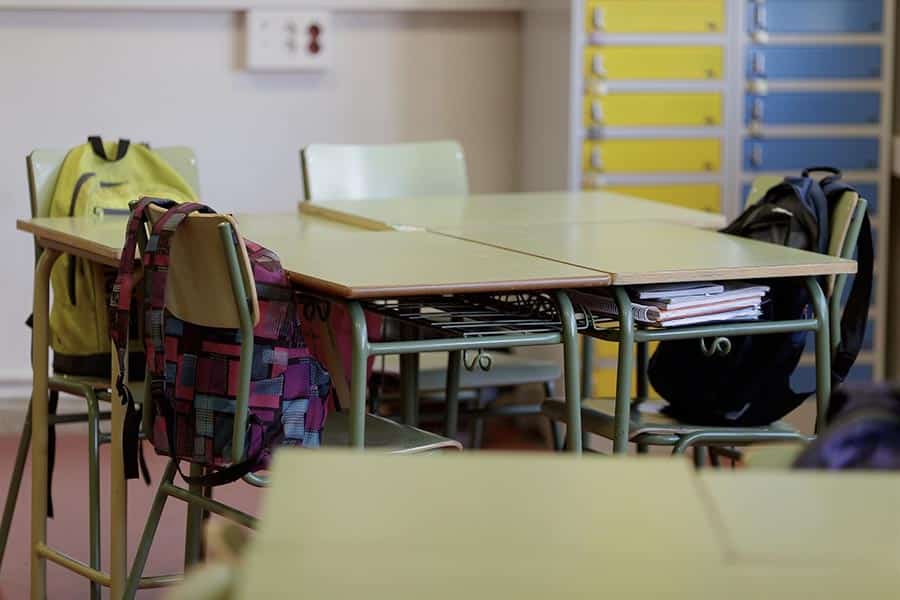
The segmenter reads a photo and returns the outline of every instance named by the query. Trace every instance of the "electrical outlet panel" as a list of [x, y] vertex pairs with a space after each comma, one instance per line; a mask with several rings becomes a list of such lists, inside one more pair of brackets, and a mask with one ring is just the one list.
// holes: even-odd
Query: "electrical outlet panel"
[[246, 13], [246, 67], [252, 71], [301, 71], [326, 69], [330, 64], [331, 47], [334, 36], [331, 23], [331, 15], [326, 12], [317, 12], [270, 10], [251, 10]]

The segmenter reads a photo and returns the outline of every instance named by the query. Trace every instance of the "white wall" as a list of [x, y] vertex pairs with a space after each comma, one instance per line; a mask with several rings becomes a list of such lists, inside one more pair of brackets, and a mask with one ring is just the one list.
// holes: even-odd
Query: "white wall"
[[198, 152], [204, 201], [223, 211], [292, 210], [300, 194], [297, 149], [310, 142], [388, 142], [447, 137], [460, 139], [467, 151], [473, 192], [508, 191], [516, 189], [520, 77], [519, 17], [512, 13], [431, 13], [337, 14], [335, 20], [336, 59], [331, 70], [322, 74], [250, 74], [239, 69], [242, 41], [240, 16], [226, 13], [170, 13], [0, 12], [0, 192], [3, 229], [0, 235], [0, 332], [0, 396], [20, 393], [29, 377], [29, 338], [22, 321], [30, 311], [32, 254], [31, 239], [14, 231], [14, 219], [29, 215], [24, 157], [34, 147], [66, 147], [82, 142], [87, 134], [121, 135], [158, 145], [189, 144]]

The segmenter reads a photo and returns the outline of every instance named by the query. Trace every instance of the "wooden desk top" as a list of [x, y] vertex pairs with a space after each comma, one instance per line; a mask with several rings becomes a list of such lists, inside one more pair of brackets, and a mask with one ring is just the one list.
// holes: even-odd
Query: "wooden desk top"
[[754, 470], [742, 473], [702, 471], [699, 479], [716, 508], [729, 554], [741, 565], [818, 566], [892, 569], [900, 577], [900, 570], [900, 475], [885, 473], [818, 473], [795, 471]]
[[[678, 588], [684, 575], [661, 581], [641, 577], [672, 560], [701, 563], [708, 569], [724, 562], [721, 545], [701, 503], [689, 463], [664, 459], [573, 459], [569, 456], [538, 455], [456, 454], [404, 457], [340, 452], [280, 450], [275, 457], [271, 486], [263, 503], [261, 528], [252, 544], [237, 598], [265, 598], [282, 596], [295, 585], [310, 597], [349, 598], [506, 598], [547, 599], [565, 590], [566, 597], [592, 598], [611, 580], [662, 591], [666, 587]], [[655, 485], [656, 493], [640, 493]]]
[[[465, 293], [603, 286], [610, 282], [607, 274], [427, 232], [376, 232], [361, 230], [339, 223], [290, 213], [278, 215], [267, 214], [237, 215], [240, 233], [278, 253], [286, 270], [297, 283], [313, 290], [344, 298], [377, 298], [424, 294]], [[124, 238], [126, 217], [48, 218], [18, 221], [17, 227], [36, 236], [43, 245], [109, 265], [117, 265]]]
[[372, 229], [399, 228], [417, 228], [429, 230], [445, 228], [490, 228], [505, 226], [559, 223], [645, 221], [661, 221], [709, 229], [719, 229], [725, 225], [724, 216], [608, 192], [543, 192], [533, 193], [385, 199], [320, 203], [304, 202], [300, 204], [300, 211]]
[[664, 223], [608, 223], [549, 224], [486, 229], [441, 229], [444, 233], [464, 239], [609, 273], [614, 285], [742, 279], [851, 273], [856, 271], [856, 262], [684, 226]]

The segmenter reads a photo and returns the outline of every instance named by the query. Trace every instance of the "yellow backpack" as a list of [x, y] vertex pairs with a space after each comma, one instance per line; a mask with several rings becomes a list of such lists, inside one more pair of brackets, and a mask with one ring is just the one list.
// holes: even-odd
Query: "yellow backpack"
[[[174, 199], [179, 202], [196, 201], [195, 193], [179, 173], [162, 158], [145, 145], [133, 144], [123, 139], [117, 142], [104, 142], [98, 137], [90, 137], [87, 144], [75, 147], [68, 152], [61, 167], [50, 205], [50, 217], [88, 217], [101, 218], [101, 214], [128, 213], [129, 203], [144, 195]], [[92, 264], [76, 257], [64, 255], [55, 263], [51, 276], [53, 295], [50, 322], [54, 372], [71, 375], [108, 377], [110, 370], [110, 345], [107, 298], [116, 274], [115, 270]], [[141, 377], [144, 360], [140, 344], [141, 336], [135, 330], [131, 352], [130, 369], [135, 377]]]

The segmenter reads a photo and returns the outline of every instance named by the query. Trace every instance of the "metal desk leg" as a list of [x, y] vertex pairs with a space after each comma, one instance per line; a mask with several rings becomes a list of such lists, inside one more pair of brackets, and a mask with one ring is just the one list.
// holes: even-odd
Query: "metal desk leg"
[[592, 398], [594, 357], [594, 346], [595, 342], [593, 338], [585, 336], [582, 339], [581, 374], [582, 398]]
[[634, 321], [632, 311], [632, 303], [625, 289], [621, 287], [615, 287], [614, 292], [618, 310], [620, 327], [617, 368], [617, 376], [615, 410], [615, 421], [614, 454], [627, 454], [629, 436], [630, 410], [634, 347]]
[[53, 265], [61, 254], [56, 250], [44, 249], [35, 268], [33, 308], [34, 321], [32, 349], [33, 387], [31, 409], [32, 427], [31, 450], [32, 461], [30, 582], [32, 599], [42, 600], [46, 599], [46, 562], [41, 553], [47, 542], [48, 420], [48, 386], [49, 364], [48, 353], [50, 341], [49, 334], [49, 299], [50, 275]]
[[825, 425], [824, 420], [827, 415], [831, 392], [831, 351], [830, 320], [827, 301], [822, 290], [815, 277], [807, 277], [806, 284], [819, 328], [815, 331], [816, 343], [817, 414], [815, 432], [819, 433]]
[[352, 330], [351, 375], [349, 418], [350, 424], [349, 445], [354, 448], [364, 449], [365, 433], [367, 371], [367, 363], [369, 355], [369, 344], [367, 326], [364, 312], [359, 303], [352, 301], [347, 304], [348, 312], [351, 318]]
[[[125, 408], [116, 389], [116, 381], [119, 371], [119, 367], [114, 345], [111, 349], [111, 360], [112, 368], [110, 389], [111, 394], [110, 441], [110, 501], [109, 508], [110, 558], [109, 569], [111, 598], [121, 598], [124, 592], [128, 573], [127, 554], [127, 485], [124, 472], [123, 451], [123, 443]], [[127, 352], [126, 361], [122, 367], [126, 372], [127, 380]]]
[[567, 447], [570, 452], [581, 454], [582, 450], [581, 401], [581, 386], [579, 380], [579, 356], [577, 332], [574, 311], [570, 300], [564, 291], [557, 291], [556, 297], [559, 310], [563, 336], [565, 397], [568, 418], [567, 433]]

